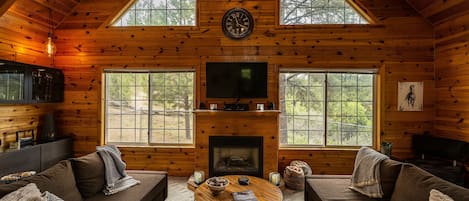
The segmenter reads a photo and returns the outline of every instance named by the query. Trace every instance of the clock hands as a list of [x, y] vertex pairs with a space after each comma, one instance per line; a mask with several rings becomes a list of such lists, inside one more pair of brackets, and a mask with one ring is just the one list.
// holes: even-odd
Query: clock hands
[[242, 28], [247, 29], [248, 27], [246, 25], [240, 24], [238, 20], [238, 16], [234, 16], [235, 20], [237, 26]]

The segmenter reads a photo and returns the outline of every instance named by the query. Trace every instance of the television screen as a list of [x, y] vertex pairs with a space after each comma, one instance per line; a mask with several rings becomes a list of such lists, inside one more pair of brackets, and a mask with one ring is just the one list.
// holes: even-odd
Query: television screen
[[206, 65], [206, 92], [207, 98], [267, 98], [267, 72], [268, 66], [266, 62], [258, 63], [231, 63], [209, 62]]

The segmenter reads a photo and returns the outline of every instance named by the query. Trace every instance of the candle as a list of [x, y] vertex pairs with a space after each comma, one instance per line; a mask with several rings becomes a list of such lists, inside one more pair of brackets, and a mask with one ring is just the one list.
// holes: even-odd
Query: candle
[[200, 184], [204, 182], [204, 172], [202, 171], [194, 171], [194, 182], [199, 185]]
[[272, 172], [270, 173], [269, 174], [269, 179], [270, 183], [271, 183], [277, 186], [280, 184], [280, 173], [276, 172]]

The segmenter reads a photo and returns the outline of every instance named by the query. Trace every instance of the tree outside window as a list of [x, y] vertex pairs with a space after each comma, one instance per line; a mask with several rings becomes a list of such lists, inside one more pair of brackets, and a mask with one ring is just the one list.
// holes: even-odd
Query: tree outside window
[[195, 26], [196, 12], [196, 0], [137, 0], [112, 26]]
[[192, 113], [194, 92], [194, 72], [116, 72], [110, 71], [105, 73], [105, 133], [106, 143], [115, 144], [144, 144], [148, 145], [159, 144], [166, 144], [170, 145], [179, 144], [193, 144], [193, 118]]
[[280, 25], [296, 25], [319, 24], [368, 24], [368, 21], [365, 19], [352, 7], [349, 4], [346, 0], [280, 0]]
[[279, 89], [281, 117], [280, 118], [280, 139], [282, 145], [323, 146], [371, 146], [373, 142], [374, 114], [374, 74], [344, 73], [288, 72], [282, 72], [280, 75]]

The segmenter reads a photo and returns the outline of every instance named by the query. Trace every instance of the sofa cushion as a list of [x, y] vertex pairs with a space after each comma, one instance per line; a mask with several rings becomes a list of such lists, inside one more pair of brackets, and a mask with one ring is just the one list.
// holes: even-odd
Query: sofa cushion
[[4, 184], [0, 185], [0, 197], [2, 197], [10, 192], [11, 192], [30, 183], [35, 183], [41, 192], [48, 191], [58, 196], [67, 201], [81, 201], [82, 197], [78, 190], [76, 186], [75, 180], [73, 172], [71, 165], [69, 161], [64, 160], [46, 170], [35, 175], [9, 184]]
[[403, 163], [394, 160], [388, 159], [385, 160], [380, 163], [380, 174], [381, 186], [383, 193], [383, 198], [391, 198], [392, 194], [393, 193], [396, 180], [399, 174]]
[[48, 191], [67, 201], [81, 201], [82, 197], [76, 185], [75, 179], [70, 161], [64, 160], [57, 164], [36, 175], [26, 178], [22, 181], [29, 183], [35, 183], [41, 191], [41, 192]]
[[158, 171], [149, 171], [127, 170], [127, 174], [140, 181], [141, 183], [126, 190], [112, 195], [107, 196], [101, 192], [92, 197], [85, 199], [85, 201], [101, 201], [105, 200], [120, 201], [127, 201], [131, 200], [136, 201], [159, 201], [159, 200], [163, 201], [167, 196], [167, 173]]
[[444, 180], [433, 175], [413, 165], [409, 164], [402, 165], [401, 171], [397, 179], [394, 191], [390, 201], [405, 201], [412, 200], [417, 201], [424, 200], [428, 200], [430, 193], [431, 189], [436, 189], [445, 194], [449, 196], [455, 200], [469, 200], [469, 190]]
[[88, 198], [94, 195], [99, 192], [101, 192], [105, 184], [105, 171], [104, 164], [100, 156], [95, 152], [78, 158], [71, 159], [72, 164], [74, 173], [78, 188], [81, 194], [84, 198]]
[[305, 191], [313, 195], [308, 195], [308, 199], [314, 201], [371, 201], [376, 200], [349, 189], [351, 178], [349, 175], [312, 175], [310, 176], [306, 176], [306, 187]]

